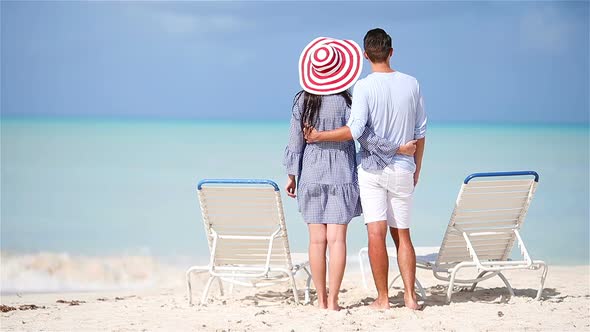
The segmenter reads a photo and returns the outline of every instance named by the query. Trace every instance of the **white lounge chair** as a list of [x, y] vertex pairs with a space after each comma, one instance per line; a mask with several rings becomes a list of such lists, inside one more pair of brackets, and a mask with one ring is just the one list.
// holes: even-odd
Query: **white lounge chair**
[[192, 272], [208, 272], [210, 276], [207, 282], [201, 298], [201, 305], [206, 303], [210, 287], [214, 279], [219, 282], [220, 291], [223, 296], [222, 280], [234, 284], [256, 287], [270, 286], [280, 282], [291, 282], [295, 302], [300, 303], [294, 275], [302, 269], [308, 275], [305, 292], [305, 302], [309, 302], [309, 294], [311, 275], [308, 269], [309, 264], [306, 259], [296, 264], [292, 261], [280, 192], [277, 184], [269, 180], [204, 179], [198, 183], [198, 195], [208, 243], [210, 251], [210, 260], [208, 266], [194, 266], [189, 268], [186, 273], [188, 287], [189, 303], [192, 304], [191, 276]]
[[[437, 279], [450, 282], [447, 292], [447, 302], [450, 302], [454, 284], [472, 284], [471, 288], [472, 292], [478, 283], [496, 276], [502, 279], [511, 296], [515, 296], [512, 287], [501, 271], [523, 269], [537, 270], [543, 268], [536, 300], [540, 300], [547, 273], [547, 265], [542, 261], [532, 259], [519, 233], [537, 186], [539, 175], [533, 171], [479, 173], [468, 175], [461, 188], [437, 257], [435, 263], [417, 260], [417, 267], [431, 270]], [[474, 279], [456, 279], [457, 274], [461, 269], [473, 267], [480, 273]], [[509, 258], [515, 242], [517, 242], [523, 259], [514, 261]]]

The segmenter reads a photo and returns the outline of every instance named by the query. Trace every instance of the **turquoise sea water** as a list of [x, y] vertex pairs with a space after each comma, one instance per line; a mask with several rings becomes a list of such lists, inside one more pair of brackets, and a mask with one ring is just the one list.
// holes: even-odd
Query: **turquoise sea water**
[[[1, 119], [1, 248], [3, 252], [22, 253], [44, 251], [88, 255], [147, 254], [170, 260], [180, 257], [190, 257], [202, 261], [206, 259], [207, 249], [196, 193], [196, 182], [203, 178], [269, 178], [283, 186], [286, 178], [281, 162], [288, 135], [288, 123], [167, 122], [13, 119]], [[552, 264], [589, 264], [589, 132], [587, 126], [435, 125], [429, 127], [422, 177], [416, 191], [412, 233], [415, 246], [439, 246], [462, 180], [470, 173], [485, 171], [536, 170], [541, 176], [538, 189], [522, 232], [533, 258], [543, 259]], [[307, 251], [307, 229], [298, 213], [295, 200], [283, 196], [292, 251]], [[361, 217], [351, 223], [348, 235], [350, 256], [366, 245], [366, 234]]]

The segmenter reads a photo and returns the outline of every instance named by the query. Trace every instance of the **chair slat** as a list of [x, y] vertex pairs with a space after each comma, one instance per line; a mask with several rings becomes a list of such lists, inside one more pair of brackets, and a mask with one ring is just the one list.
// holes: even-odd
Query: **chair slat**
[[511, 198], [527, 198], [529, 195], [529, 191], [528, 189], [524, 191], [518, 191], [496, 192], [463, 192], [462, 198], [483, 198], [493, 200]]
[[266, 195], [270, 194], [273, 195], [277, 192], [273, 188], [267, 187], [247, 187], [233, 186], [223, 187], [204, 187], [199, 191], [201, 194], [212, 195], [217, 195], [225, 197], [233, 195], [240, 194], [244, 196], [248, 196], [264, 194]]
[[[266, 257], [267, 253], [267, 249], [260, 248], [244, 250], [232, 250], [228, 248], [227, 250], [220, 250], [215, 252], [218, 257], [225, 257], [225, 256], [229, 257], [254, 256], [262, 256]], [[272, 253], [271, 251], [271, 256], [286, 256], [285, 252], [283, 248], [273, 248]]]
[[461, 229], [466, 230], [472, 231], [475, 229], [481, 229], [493, 227], [498, 227], [507, 226], [505, 227], [513, 226], [517, 225], [516, 220], [511, 220], [513, 221], [500, 221], [480, 222], [474, 221], [468, 222], [456, 223], [455, 225], [460, 227]]
[[235, 225], [258, 225], [265, 226], [271, 224], [278, 226], [279, 224], [279, 218], [278, 214], [269, 214], [263, 215], [254, 215], [248, 214], [241, 217], [237, 217], [232, 215], [224, 215], [208, 216], [208, 220], [211, 222], [215, 221], [215, 222], [220, 224]]
[[515, 219], [520, 217], [522, 209], [503, 210], [491, 211], [466, 211], [458, 209], [455, 212], [455, 219], [460, 218], [467, 218], [490, 217], [495, 217], [507, 219]]
[[[474, 231], [470, 230], [464, 232], [469, 235], [471, 239], [482, 238], [488, 238], [494, 236], [499, 236], [497, 237], [506, 236], [513, 236], [513, 231], [510, 229], [500, 229], [502, 230], [494, 231], [487, 230], [483, 231]], [[453, 226], [449, 226], [445, 235], [445, 238], [449, 238], [454, 237], [463, 238], [463, 233]]]
[[518, 216], [511, 216], [507, 217], [500, 215], [501, 216], [493, 215], [486, 215], [482, 216], [474, 217], [463, 216], [455, 217], [454, 219], [456, 224], [469, 223], [473, 222], [494, 221], [512, 221], [516, 222], [518, 220]]
[[263, 217], [255, 219], [253, 216], [249, 215], [247, 219], [243, 219], [239, 216], [231, 215], [210, 215], [207, 220], [210, 225], [225, 227], [239, 227], [237, 228], [252, 227], [266, 228], [273, 227], [278, 228], [279, 224], [278, 216], [276, 219], [272, 216]]
[[[445, 263], [446, 262], [455, 262], [468, 261], [472, 261], [472, 257], [470, 255], [466, 254], [467, 255], [457, 255], [453, 256], [447, 255], [439, 255], [438, 258], [439, 262]], [[485, 254], [481, 255], [478, 254], [478, 258], [481, 259], [501, 259], [504, 257], [497, 255], [489, 255]]]
[[[211, 227], [219, 234], [217, 235], [226, 236], [270, 236], [275, 231], [266, 231], [254, 230], [246, 228], [238, 229], [229, 229], [217, 228]], [[250, 241], [252, 240], [247, 240]]]
[[[227, 259], [238, 259], [251, 258], [255, 259], [266, 258], [267, 253], [262, 251], [246, 251], [242, 252], [230, 251], [216, 251], [216, 258]], [[285, 259], [286, 257], [284, 250], [280, 251], [278, 250], [274, 250], [271, 254], [271, 259], [281, 259], [279, 258]]]
[[[503, 255], [506, 250], [505, 246], [501, 247], [487, 248], [481, 248], [475, 249], [475, 252], [479, 255], [491, 255], [495, 254], [501, 256]], [[439, 251], [439, 255], [446, 256], [451, 255], [451, 256], [459, 254], [464, 254], [469, 252], [467, 248], [463, 248], [446, 248], [440, 252]]]
[[276, 202], [270, 201], [268, 199], [264, 200], [250, 200], [246, 199], [233, 201], [213, 200], [206, 199], [203, 204], [205, 208], [209, 210], [220, 209], [227, 209], [228, 205], [235, 209], [241, 209], [249, 207], [253, 209], [257, 208], [260, 209], [276, 209]]
[[210, 226], [216, 230], [216, 231], [223, 230], [227, 233], [233, 230], [240, 231], [240, 232], [249, 230], [261, 232], [267, 232], [271, 233], [278, 229], [278, 225], [274, 222], [262, 222], [254, 224], [252, 223], [247, 223], [241, 224], [238, 222], [234, 223], [222, 222], [216, 219], [210, 221]]
[[[235, 240], [230, 242], [229, 240], [219, 240], [217, 250], [229, 251], [231, 250], [235, 251], [239, 251], [258, 250], [258, 249], [266, 251], [268, 248], [268, 241], [257, 241], [239, 242]], [[273, 241], [273, 250], [278, 249], [284, 250], [284, 247], [282, 241]]]
[[457, 210], [461, 211], [472, 210], [498, 210], [517, 209], [521, 209], [526, 201], [526, 198], [509, 198], [494, 200], [488, 199], [484, 197], [462, 197], [457, 204]]
[[480, 187], [491, 187], [512, 186], [522, 186], [526, 185], [531, 186], [534, 180], [530, 179], [512, 180], [505, 180], [499, 179], [497, 180], [480, 180], [472, 181], [464, 185], [466, 187], [473, 187], [471, 188]]
[[[264, 261], [266, 258], [266, 253], [260, 252], [237, 253], [235, 252], [220, 252], [216, 254], [216, 259], [232, 260], [235, 259], [255, 259]], [[271, 259], [281, 259], [286, 260], [287, 256], [284, 252], [277, 252], [279, 251], [271, 253]]]
[[[221, 265], [253, 265], [258, 268], [262, 267], [266, 264], [266, 259], [261, 257], [259, 258], [254, 257], [234, 258], [217, 258], [216, 256], [215, 263], [216, 266]], [[271, 259], [271, 264], [276, 265], [287, 266], [286, 259], [282, 257], [280, 258], [275, 258]]]
[[214, 201], [222, 201], [230, 203], [233, 203], [245, 200], [256, 202], [259, 202], [277, 199], [274, 194], [262, 194], [250, 196], [246, 196], [241, 194], [230, 195], [226, 196], [216, 195], [201, 194], [199, 199], [212, 202]]
[[[514, 238], [514, 234], [511, 232], [507, 232], [509, 233], [505, 233], [480, 237], [478, 236], [471, 236], [470, 239], [473, 242], [477, 243], [491, 241], [504, 241], [509, 240]], [[445, 238], [445, 242], [463, 242], [465, 241], [462, 235], [448, 234]]]
[[274, 220], [268, 219], [259, 219], [258, 221], [250, 222], [246, 221], [242, 222], [238, 216], [233, 217], [224, 218], [228, 216], [223, 216], [223, 218], [216, 216], [210, 216], [208, 221], [211, 227], [231, 229], [232, 228], [238, 229], [253, 228], [274, 229], [278, 228], [278, 222]]
[[514, 228], [512, 227], [485, 227], [487, 228], [474, 229], [470, 229], [466, 230], [466, 233], [471, 237], [472, 237], [477, 234], [482, 233], [486, 234], [495, 233], [511, 232]]
[[516, 193], [514, 192], [521, 193], [527, 193], [530, 189], [530, 185], [516, 185], [514, 186], [508, 186], [486, 187], [477, 187], [465, 186], [463, 189], [463, 193], [473, 194], [478, 193]]
[[[494, 248], [501, 247], [505, 247], [510, 244], [510, 240], [506, 240], [508, 241], [488, 242], [472, 243], [472, 244], [476, 250], [481, 249]], [[446, 243], [445, 244], [445, 250], [448, 249], [463, 248], [467, 248], [467, 246], [465, 242], [461, 243], [457, 242], [452, 243], [448, 242]]]
[[[222, 258], [234, 259], [232, 258], [240, 259], [252, 257], [257, 259], [260, 258], [266, 259], [267, 253], [262, 251], [249, 251], [243, 252], [227, 251], [219, 252], [217, 257]], [[284, 252], [274, 251], [270, 254], [272, 259], [277, 259], [282, 258], [283, 260], [286, 256]]]
[[242, 206], [229, 205], [227, 206], [207, 206], [209, 205], [204, 206], [205, 209], [208, 215], [219, 215], [239, 213], [260, 215], [268, 213], [269, 214], [274, 212], [276, 214], [277, 210], [276, 203], [274, 206], [270, 205], [264, 207]]

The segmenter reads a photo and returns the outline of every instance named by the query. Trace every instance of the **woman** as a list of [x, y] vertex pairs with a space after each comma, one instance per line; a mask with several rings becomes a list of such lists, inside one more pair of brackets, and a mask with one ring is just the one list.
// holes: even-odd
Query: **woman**
[[[299, 210], [308, 226], [310, 240], [309, 245], [309, 258], [313, 280], [317, 293], [319, 308], [339, 310], [338, 295], [346, 263], [346, 238], [347, 226], [351, 219], [361, 214], [361, 209], [356, 169], [355, 146], [353, 141], [306, 144], [303, 134], [303, 129], [309, 127], [322, 131], [335, 129], [346, 125], [350, 112], [351, 96], [347, 90], [356, 82], [362, 70], [361, 48], [353, 41], [321, 37], [314, 40], [304, 48], [299, 61], [299, 78], [303, 90], [296, 94], [293, 104], [289, 143], [285, 150], [284, 162], [288, 175], [286, 190], [288, 196], [298, 199]], [[326, 291], [326, 251], [329, 247], [329, 279], [330, 293]], [[368, 136], [375, 137], [372, 131]]]

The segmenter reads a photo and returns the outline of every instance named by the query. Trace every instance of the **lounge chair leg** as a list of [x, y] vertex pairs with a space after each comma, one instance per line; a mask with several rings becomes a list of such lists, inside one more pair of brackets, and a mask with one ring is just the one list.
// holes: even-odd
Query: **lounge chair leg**
[[292, 286], [294, 297], [294, 301], [295, 299], [296, 304], [300, 304], [298, 294], [298, 289], [297, 291], [294, 275], [293, 273], [290, 273], [290, 275]]
[[537, 293], [535, 300], [540, 300], [544, 286], [544, 282], [545, 282], [548, 270], [548, 267], [546, 263], [542, 261], [537, 261], [534, 263], [538, 264], [539, 267], [543, 267], [543, 271], [542, 273], [540, 287]]
[[192, 299], [192, 295], [191, 278], [191, 270], [187, 271], [186, 273], [187, 287], [188, 291], [189, 305], [193, 305]]
[[224, 295], [223, 284], [221, 278], [215, 278], [217, 279], [220, 291], [220, 295], [222, 296]]
[[426, 295], [424, 289], [418, 279], [416, 277], [415, 281], [416, 287], [422, 299], [424, 300], [426, 299]]
[[457, 273], [460, 268], [460, 264], [459, 264], [452, 270], [448, 288], [447, 293], [446, 301], [449, 303], [451, 302], [451, 298], [454, 285], [455, 279]]
[[[234, 284], [233, 280], [235, 280], [235, 277], [233, 277], [231, 278], [232, 282], [230, 282], [229, 290], [229, 294], [233, 294]], [[232, 271], [232, 274], [235, 274], [235, 271]]]
[[[425, 300], [426, 296], [424, 289], [418, 279], [416, 277], [415, 282], [416, 290], [423, 300], [424, 298]], [[398, 274], [397, 276], [393, 278], [389, 285], [389, 289], [391, 289], [396, 281], [401, 277], [401, 274]]]
[[502, 280], [505, 284], [508, 290], [511, 297], [514, 297], [515, 295], [513, 289], [508, 281], [502, 273], [498, 273], [498, 275]]
[[388, 289], [391, 289], [396, 281], [401, 277], [401, 273], [399, 274], [395, 277], [394, 277], [389, 285]]
[[305, 298], [305, 304], [309, 304], [310, 302], [310, 286], [312, 278], [312, 276], [310, 272], [309, 272], [307, 268], [304, 268], [304, 271], [307, 273], [308, 277], [306, 281]]
[[200, 304], [202, 305], [206, 304], [206, 302], [210, 288], [211, 285], [213, 281], [216, 277], [214, 276], [210, 276], [207, 282], [204, 290], [202, 295]]
[[368, 285], [366, 280], [363, 257], [362, 252], [363, 254], [363, 252], [362, 248], [359, 252], [358, 257], [359, 255], [359, 261], [360, 269], [363, 285], [365, 289], [368, 289]]
[[[481, 272], [477, 277], [476, 280], [479, 279], [489, 272], [490, 271], [485, 271]], [[470, 292], [474, 292], [475, 289], [478, 283], [479, 282], [474, 282], [471, 287], [470, 290]]]

